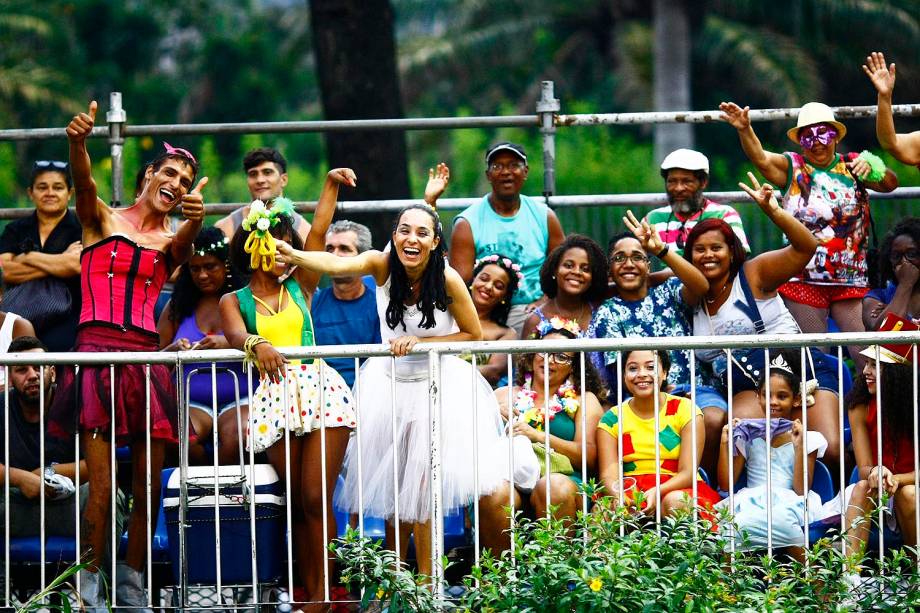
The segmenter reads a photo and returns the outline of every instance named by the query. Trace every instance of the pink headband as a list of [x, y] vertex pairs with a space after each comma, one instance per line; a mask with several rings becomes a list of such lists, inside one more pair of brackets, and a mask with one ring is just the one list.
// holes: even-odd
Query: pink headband
[[190, 160], [195, 164], [197, 164], [197, 160], [191, 152], [186, 149], [182, 148], [173, 147], [168, 143], [164, 141], [163, 143], [166, 153], [172, 155], [178, 155], [186, 158]]

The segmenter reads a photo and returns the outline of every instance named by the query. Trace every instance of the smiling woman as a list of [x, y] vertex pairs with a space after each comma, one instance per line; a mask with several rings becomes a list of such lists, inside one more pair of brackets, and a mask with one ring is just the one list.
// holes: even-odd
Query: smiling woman
[[22, 315], [31, 321], [39, 338], [53, 351], [66, 351], [73, 347], [80, 309], [80, 270], [81, 228], [75, 214], [66, 208], [73, 193], [73, 185], [68, 162], [49, 160], [41, 160], [34, 163], [31, 174], [28, 194], [35, 207], [34, 215], [14, 221], [7, 225], [0, 237], [0, 262], [3, 268], [3, 280], [7, 291], [0, 308]]
[[[441, 223], [433, 207], [416, 203], [403, 209], [395, 218], [389, 252], [370, 251], [344, 258], [328, 253], [299, 251], [279, 242], [279, 254], [282, 261], [327, 274], [370, 274], [375, 278], [381, 338], [388, 343], [395, 359], [376, 357], [368, 359], [360, 369], [357, 387], [358, 421], [364, 433], [360, 446], [352, 440], [345, 464], [346, 481], [335, 502], [337, 506], [351, 513], [363, 512], [389, 520], [388, 546], [395, 546], [396, 512], [398, 508], [401, 554], [406, 556], [409, 532], [413, 532], [420, 572], [431, 574], [429, 528], [431, 509], [428, 409], [429, 403], [428, 356], [409, 353], [420, 340], [435, 342], [481, 340], [482, 332], [469, 291], [458, 273], [445, 265], [445, 248]], [[500, 416], [489, 384], [466, 362], [453, 355], [440, 356], [443, 432], [451, 434], [442, 439], [443, 509], [448, 510], [467, 505], [474, 496], [480, 498], [482, 524], [503, 525], [502, 501], [498, 491], [504, 480], [506, 457], [500, 434]], [[442, 192], [448, 177], [446, 166], [440, 165], [430, 176], [426, 194]], [[394, 486], [393, 463], [399, 465], [400, 481]], [[478, 418], [471, 414], [475, 394]], [[363, 458], [363, 471], [357, 470], [358, 457]], [[359, 505], [359, 492], [363, 492], [363, 505]], [[474, 450], [474, 432], [479, 448]]]
[[607, 290], [607, 274], [606, 259], [600, 246], [592, 239], [584, 235], [572, 234], [553, 250], [543, 264], [540, 273], [540, 285], [548, 300], [534, 311], [524, 324], [521, 337], [529, 338], [540, 323], [554, 317], [575, 321], [583, 331], [590, 325], [594, 310], [604, 298]]

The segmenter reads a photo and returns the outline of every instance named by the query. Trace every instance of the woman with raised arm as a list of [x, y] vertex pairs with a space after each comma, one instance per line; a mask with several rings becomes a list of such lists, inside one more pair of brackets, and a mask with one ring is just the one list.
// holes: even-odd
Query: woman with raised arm
[[920, 168], [920, 131], [915, 131], [908, 133], [897, 133], [895, 129], [892, 108], [892, 96], [896, 78], [896, 67], [894, 63], [887, 67], [884, 54], [880, 52], [872, 52], [866, 59], [866, 63], [862, 67], [864, 71], [878, 92], [876, 124], [876, 132], [877, 138], [883, 149], [902, 163]]
[[[742, 183], [738, 183], [756, 202], [764, 213], [788, 239], [789, 244], [781, 249], [765, 252], [748, 260], [741, 244], [729, 226], [720, 220], [704, 220], [689, 233], [684, 255], [709, 281], [709, 290], [693, 314], [693, 334], [700, 336], [769, 334], [798, 334], [802, 332], [776, 290], [799, 271], [811, 258], [818, 243], [813, 233], [778, 204], [771, 184], [761, 184], [748, 172], [754, 190]], [[732, 364], [728, 365], [724, 349], [697, 350], [696, 355], [720, 390], [727, 394], [729, 376], [732, 386], [733, 417], [743, 418], [764, 417], [757, 393], [757, 385], [765, 369], [765, 352], [760, 349], [732, 349]], [[807, 378], [819, 381], [814, 405], [808, 408], [808, 427], [821, 431], [830, 445], [825, 458], [835, 464], [840, 456], [838, 425], [836, 371], [827, 364], [822, 353], [813, 347], [807, 354]]]
[[[800, 109], [796, 127], [787, 130], [787, 137], [801, 147], [801, 152], [788, 151], [783, 154], [766, 151], [752, 128], [748, 107], [740, 108], [737, 104], [722, 102], [722, 118], [738, 131], [743, 150], [766, 180], [774, 185], [783, 185], [783, 208], [812, 232], [818, 241], [814, 255], [779, 288], [779, 292], [804, 333], [826, 333], [829, 313], [841, 330], [847, 332], [863, 332], [861, 301], [869, 289], [867, 252], [869, 244], [870, 214], [868, 189], [889, 193], [898, 186], [897, 177], [878, 157], [868, 152], [840, 154], [837, 146], [846, 134], [846, 127], [835, 119], [833, 112], [827, 105], [811, 101]], [[855, 347], [849, 347], [850, 356], [859, 364], [864, 360]]]
[[[292, 275], [276, 251], [275, 246], [285, 240], [301, 247], [291, 200], [279, 197], [265, 203], [257, 199], [230, 244], [235, 269], [252, 271], [248, 286], [220, 297], [220, 309], [223, 331], [231, 347], [241, 349], [260, 372], [259, 386], [252, 391], [247, 445], [257, 453], [265, 451], [279, 476], [285, 480], [289, 470], [294, 542], [298, 570], [308, 604], [323, 601], [326, 573], [332, 573], [324, 543], [336, 538], [336, 524], [331, 503], [335, 485], [355, 419], [353, 395], [340, 375], [321, 360], [287, 360], [274, 347], [314, 346], [314, 332], [309, 306], [320, 275], [304, 269], [294, 269]], [[356, 186], [356, 177], [351, 169], [342, 168], [329, 171], [304, 247], [309, 250], [324, 250], [326, 232], [334, 215], [339, 185]], [[324, 499], [327, 533], [323, 533]], [[323, 481], [323, 458], [326, 472]]]
[[[421, 203], [405, 207], [396, 217], [388, 252], [368, 251], [347, 259], [325, 253], [301, 251], [279, 242], [280, 256], [284, 262], [326, 274], [370, 274], [375, 278], [382, 339], [389, 344], [395, 360], [395, 373], [391, 372], [391, 358], [369, 358], [356, 381], [361, 441], [360, 449], [353, 441], [346, 462], [346, 482], [335, 504], [351, 513], [362, 512], [387, 519], [392, 531], [397, 495], [401, 554], [406, 556], [409, 532], [413, 530], [419, 570], [430, 575], [430, 538], [431, 494], [428, 475], [430, 469], [428, 356], [409, 353], [419, 341], [446, 342], [481, 340], [481, 328], [468, 289], [458, 273], [446, 265], [442, 227], [434, 209]], [[504, 516], [499, 489], [506, 473], [498, 409], [488, 383], [468, 363], [454, 356], [444, 355], [440, 357], [442, 414], [441, 471], [443, 482], [442, 508], [446, 511], [467, 505], [473, 497], [489, 497], [480, 503], [482, 525], [501, 526]], [[447, 181], [447, 166], [440, 166], [426, 188], [426, 201], [430, 192], [440, 193]], [[394, 455], [398, 470], [398, 491], [394, 491]], [[474, 424], [473, 395], [476, 396], [478, 421]], [[474, 466], [478, 466], [478, 491], [475, 487]], [[392, 548], [395, 536], [390, 532], [386, 541]], [[363, 495], [363, 508], [359, 509], [359, 486]], [[362, 464], [360, 484], [358, 478], [359, 453]], [[476, 429], [477, 449], [472, 448]]]

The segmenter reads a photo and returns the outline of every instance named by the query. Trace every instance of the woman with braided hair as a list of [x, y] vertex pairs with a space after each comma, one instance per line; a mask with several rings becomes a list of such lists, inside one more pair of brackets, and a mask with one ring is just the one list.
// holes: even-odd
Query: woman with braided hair
[[[428, 355], [409, 353], [419, 341], [448, 342], [481, 340], [483, 334], [469, 291], [460, 275], [446, 264], [442, 226], [434, 209], [426, 204], [412, 204], [396, 216], [388, 252], [370, 250], [348, 259], [326, 253], [301, 251], [284, 243], [278, 243], [281, 260], [310, 270], [330, 274], [370, 274], [375, 278], [381, 335], [395, 357], [395, 370], [389, 357], [372, 357], [365, 362], [356, 381], [356, 397], [362, 433], [360, 446], [353, 440], [346, 461], [346, 480], [335, 504], [350, 513], [362, 512], [389, 520], [387, 544], [393, 546], [398, 527], [402, 556], [406, 554], [409, 533], [413, 531], [420, 573], [430, 575], [430, 523], [431, 513]], [[445, 511], [465, 506], [475, 497], [480, 498], [482, 534], [498, 534], [504, 524], [500, 488], [504, 482], [506, 449], [501, 443], [500, 415], [489, 385], [468, 363], [453, 355], [440, 356], [440, 386], [442, 425], [441, 453], [442, 507]], [[425, 201], [433, 203], [447, 185], [448, 168], [440, 164], [436, 173], [431, 171]], [[398, 467], [398, 490], [394, 485], [394, 461]], [[360, 484], [358, 467], [359, 455], [362, 464]], [[358, 505], [359, 491], [363, 493], [363, 505]], [[394, 526], [398, 504], [399, 527]]]

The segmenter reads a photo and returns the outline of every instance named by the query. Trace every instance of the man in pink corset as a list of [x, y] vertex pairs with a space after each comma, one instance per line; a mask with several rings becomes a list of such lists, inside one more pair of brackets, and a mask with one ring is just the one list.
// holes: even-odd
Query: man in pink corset
[[[94, 126], [97, 104], [94, 100], [86, 113], [79, 113], [67, 127], [76, 202], [76, 213], [82, 227], [81, 284], [82, 303], [75, 349], [79, 351], [156, 351], [159, 345], [153, 310], [161, 288], [174, 270], [191, 256], [193, 241], [201, 228], [204, 212], [201, 190], [207, 183], [206, 176], [193, 188], [199, 166], [191, 152], [164, 143], [165, 149], [146, 169], [144, 186], [133, 205], [122, 209], [109, 208], [98, 196], [85, 141]], [[99, 574], [111, 515], [112, 483], [111, 445], [130, 445], [133, 470], [133, 501], [125, 560], [117, 567], [113, 605], [145, 608], [148, 602], [142, 585], [146, 548], [148, 454], [151, 473], [150, 508], [156, 513], [160, 489], [159, 479], [166, 442], [177, 440], [177, 413], [171, 376], [165, 365], [150, 367], [149, 414], [146, 409], [147, 388], [145, 365], [117, 365], [113, 371], [107, 366], [82, 366], [77, 377], [72, 369], [65, 370], [51, 413], [51, 433], [71, 436], [79, 430], [89, 474], [89, 492], [82, 525], [84, 555], [91, 569], [82, 572], [80, 593], [87, 611], [105, 610], [105, 596]], [[170, 231], [167, 215], [179, 205], [185, 219], [175, 232]]]

